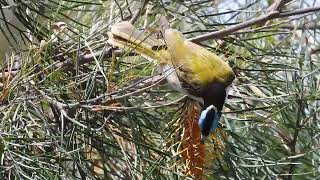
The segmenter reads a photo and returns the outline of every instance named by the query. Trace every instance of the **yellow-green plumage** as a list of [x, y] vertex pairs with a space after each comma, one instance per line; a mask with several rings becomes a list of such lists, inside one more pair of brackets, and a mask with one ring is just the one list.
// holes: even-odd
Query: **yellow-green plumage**
[[171, 56], [171, 59], [175, 66], [183, 65], [183, 67], [188, 68], [192, 73], [192, 81], [201, 84], [206, 85], [214, 81], [218, 81], [222, 82], [227, 85], [230, 85], [234, 79], [234, 74], [231, 68], [228, 64], [215, 54], [202, 47], [187, 40], [183, 36], [179, 31], [172, 29], [168, 29], [165, 33], [165, 38], [167, 46]]
[[[223, 84], [227, 87], [231, 84], [235, 77], [231, 68], [228, 64], [215, 54], [204, 48], [185, 39], [180, 31], [172, 29], [165, 29], [163, 34], [164, 40], [156, 38], [153, 34], [143, 31], [135, 29], [129, 22], [124, 21], [120, 23], [113, 25], [111, 30], [108, 34], [109, 38], [108, 42], [113, 45], [123, 48], [129, 47], [138, 53], [150, 60], [154, 61], [161, 66], [169, 66], [175, 68], [176, 75], [180, 81], [187, 82], [190, 86], [194, 86], [196, 90], [208, 85], [213, 82], [217, 81]], [[166, 49], [162, 47], [166, 45]], [[194, 95], [198, 93], [190, 93]]]

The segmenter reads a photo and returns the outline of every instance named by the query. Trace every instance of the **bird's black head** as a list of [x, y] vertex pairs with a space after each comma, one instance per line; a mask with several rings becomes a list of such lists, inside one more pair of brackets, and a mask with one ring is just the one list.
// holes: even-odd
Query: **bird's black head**
[[227, 95], [226, 90], [227, 87], [223, 84], [218, 82], [215, 82], [206, 87], [202, 94], [204, 102], [203, 110], [202, 111], [198, 122], [201, 129], [202, 136], [203, 138], [207, 136], [217, 128], [219, 124], [219, 120], [221, 116], [221, 112]]

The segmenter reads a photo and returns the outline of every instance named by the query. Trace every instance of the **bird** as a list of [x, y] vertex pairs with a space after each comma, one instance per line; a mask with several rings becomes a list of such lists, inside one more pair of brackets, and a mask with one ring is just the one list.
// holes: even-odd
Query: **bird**
[[112, 25], [111, 30], [107, 33], [108, 37], [107, 41], [110, 45], [121, 48], [128, 48], [141, 55], [150, 61], [156, 63], [159, 69], [166, 77], [168, 83], [175, 90], [186, 94], [192, 99], [198, 101], [201, 107], [201, 112], [199, 116], [198, 123], [201, 133], [201, 143], [219, 127], [219, 121], [221, 117], [223, 107], [228, 94], [229, 89], [236, 76], [228, 63], [214, 53], [205, 48], [186, 39], [180, 31], [169, 27], [168, 22], [164, 23], [159, 22], [161, 31], [160, 36], [156, 36], [154, 32], [135, 28], [129, 21], [122, 21]]

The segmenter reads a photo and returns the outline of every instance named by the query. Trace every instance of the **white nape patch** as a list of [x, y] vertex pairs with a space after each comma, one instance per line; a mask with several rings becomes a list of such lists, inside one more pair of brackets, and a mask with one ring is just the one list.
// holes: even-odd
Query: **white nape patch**
[[163, 66], [159, 66], [159, 70], [166, 76], [166, 79], [170, 86], [175, 90], [188, 95], [188, 97], [197, 101], [201, 103], [202, 104], [204, 104], [204, 102], [203, 98], [190, 95], [182, 86], [178, 77], [176, 73], [176, 71], [174, 67], [169, 65], [165, 65]]
[[207, 107], [206, 110], [207, 111], [212, 110], [210, 109], [214, 109], [216, 113], [217, 111], [217, 110], [215, 106], [213, 105], [211, 105]]

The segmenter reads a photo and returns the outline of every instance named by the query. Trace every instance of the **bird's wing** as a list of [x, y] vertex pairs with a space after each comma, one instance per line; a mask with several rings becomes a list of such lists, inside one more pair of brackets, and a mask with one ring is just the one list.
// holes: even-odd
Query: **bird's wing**
[[113, 25], [110, 32], [107, 33], [109, 38], [107, 42], [112, 45], [117, 46], [124, 49], [129, 48], [145, 57], [147, 59], [154, 62], [155, 61], [158, 63], [163, 63], [160, 61], [164, 61], [168, 58], [168, 54], [166, 51], [166, 47], [165, 42], [159, 39], [150, 32], [136, 29], [131, 23], [126, 21], [122, 21]]

